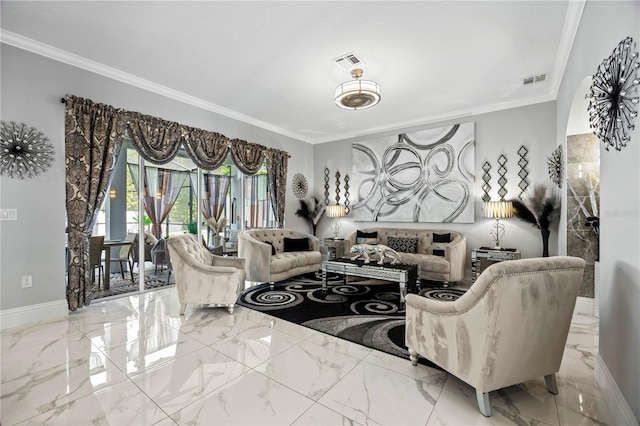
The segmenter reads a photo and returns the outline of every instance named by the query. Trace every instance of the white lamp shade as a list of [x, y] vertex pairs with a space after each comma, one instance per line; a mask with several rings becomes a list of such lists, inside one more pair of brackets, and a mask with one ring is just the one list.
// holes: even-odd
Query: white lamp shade
[[346, 211], [345, 206], [339, 205], [332, 205], [326, 207], [325, 213], [327, 217], [336, 218], [345, 217], [346, 215]]
[[513, 217], [513, 206], [512, 202], [508, 201], [490, 201], [484, 203], [483, 210], [483, 217], [486, 218], [495, 218], [493, 219], [509, 218]]

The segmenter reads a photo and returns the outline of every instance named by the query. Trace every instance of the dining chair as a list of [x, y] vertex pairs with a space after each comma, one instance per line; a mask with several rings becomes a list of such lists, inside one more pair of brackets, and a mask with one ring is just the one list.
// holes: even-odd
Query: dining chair
[[130, 273], [132, 283], [134, 282], [133, 271], [133, 261], [131, 253], [133, 242], [137, 238], [137, 233], [128, 232], [125, 241], [132, 243], [130, 244], [122, 245], [119, 250], [116, 257], [112, 257], [110, 260], [113, 262], [119, 262], [121, 275], [124, 280], [124, 263], [126, 262], [128, 265]]
[[95, 277], [96, 267], [98, 270], [98, 290], [101, 286], [101, 279], [104, 275], [104, 268], [102, 264], [102, 254], [103, 250], [104, 236], [90, 236], [89, 252], [89, 256], [90, 266], [92, 273], [92, 284], [96, 283], [95, 282]]

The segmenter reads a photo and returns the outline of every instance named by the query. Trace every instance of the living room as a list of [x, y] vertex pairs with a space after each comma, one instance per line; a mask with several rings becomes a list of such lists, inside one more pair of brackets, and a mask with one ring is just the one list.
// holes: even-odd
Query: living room
[[[492, 244], [488, 233], [493, 221], [482, 218], [482, 165], [487, 161], [493, 165], [492, 196], [497, 192], [497, 160], [501, 154], [507, 158], [508, 198], [518, 196], [518, 148], [525, 146], [528, 150], [529, 181], [549, 184], [547, 159], [558, 145], [565, 147], [572, 106], [580, 85], [626, 36], [640, 39], [639, 2], [603, 2], [587, 1], [577, 15], [575, 38], [568, 42], [570, 52], [554, 98], [515, 107], [458, 115], [316, 143], [311, 143], [213, 111], [187, 97], [171, 98], [137, 84], [127, 83], [127, 76], [106, 68], [98, 69], [74, 56], [19, 38], [5, 30], [6, 7], [3, 2], [2, 73], [2, 119], [28, 123], [48, 136], [55, 149], [54, 162], [47, 172], [35, 178], [22, 180], [0, 177], [2, 209], [16, 209], [17, 221], [3, 221], [1, 225], [1, 257], [2, 329], [68, 315], [65, 285], [65, 205], [64, 106], [59, 99], [68, 94], [178, 122], [285, 151], [290, 155], [285, 216], [286, 227], [309, 232], [309, 224], [294, 213], [300, 205], [291, 188], [291, 179], [297, 173], [303, 174], [309, 182], [309, 191], [320, 198], [324, 196], [325, 168], [329, 168], [331, 199], [335, 190], [334, 174], [338, 170], [342, 176], [352, 173], [352, 144], [391, 134], [468, 122], [475, 122], [475, 176], [474, 223], [446, 224], [446, 228], [466, 234], [470, 261], [470, 249]], [[600, 149], [601, 201], [601, 228], [600, 251], [602, 292], [600, 296], [599, 345], [596, 368], [603, 372], [599, 382], [601, 387], [608, 386], [613, 408], [627, 405], [626, 410], [640, 419], [640, 387], [637, 360], [640, 356], [640, 319], [637, 307], [640, 303], [640, 232], [638, 222], [640, 183], [637, 165], [640, 159], [639, 136], [635, 130], [623, 151]], [[502, 246], [519, 248], [523, 258], [538, 257], [542, 249], [539, 231], [523, 222], [511, 218], [502, 222], [507, 226]], [[567, 254], [566, 188], [563, 188], [560, 221], [551, 233], [550, 256]], [[347, 217], [342, 220], [341, 237], [367, 225]], [[326, 218], [320, 221], [317, 234], [321, 237], [332, 237], [331, 221]], [[21, 289], [21, 276], [33, 276], [33, 288]], [[443, 224], [419, 224], [428, 228], [440, 228]]]

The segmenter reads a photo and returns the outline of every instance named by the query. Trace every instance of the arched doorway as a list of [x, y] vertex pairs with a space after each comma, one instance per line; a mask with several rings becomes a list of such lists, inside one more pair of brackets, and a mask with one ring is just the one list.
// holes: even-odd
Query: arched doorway
[[594, 135], [590, 127], [588, 117], [588, 101], [586, 97], [592, 81], [592, 76], [584, 78], [578, 87], [574, 96], [567, 125], [566, 156], [566, 221], [567, 255], [581, 257], [587, 262], [582, 285], [578, 296], [596, 298], [594, 306], [597, 316], [597, 290], [595, 284], [597, 272], [596, 264], [599, 260], [600, 174], [600, 146], [598, 138]]

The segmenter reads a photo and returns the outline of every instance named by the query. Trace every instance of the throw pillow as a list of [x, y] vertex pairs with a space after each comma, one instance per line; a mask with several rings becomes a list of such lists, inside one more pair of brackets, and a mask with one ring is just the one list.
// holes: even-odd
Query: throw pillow
[[450, 233], [442, 234], [434, 233], [433, 236], [433, 242], [436, 243], [449, 243], [451, 240], [451, 235]]
[[284, 237], [284, 252], [305, 251], [309, 251], [309, 242], [308, 238], [290, 238]]
[[271, 254], [272, 256], [276, 254], [276, 249], [272, 242], [268, 241], [266, 241], [264, 242], [271, 246]]
[[389, 236], [387, 239], [387, 246], [397, 252], [408, 253], [416, 253], [417, 251], [418, 238], [416, 236], [415, 238], [397, 237]]
[[445, 257], [445, 249], [447, 245], [451, 240], [451, 233], [442, 234], [434, 233], [433, 236], [433, 243], [429, 250], [431, 254], [438, 256]]
[[376, 244], [378, 243], [377, 236], [377, 231], [369, 232], [365, 232], [358, 230], [357, 229], [356, 238], [356, 243], [359, 244]]

